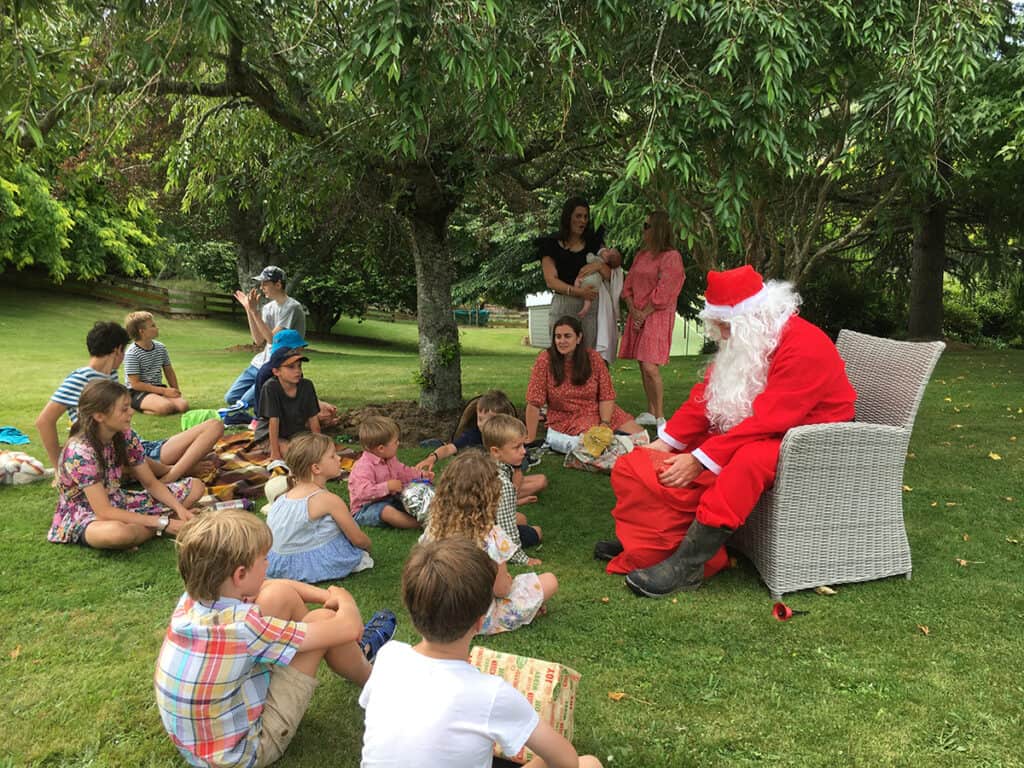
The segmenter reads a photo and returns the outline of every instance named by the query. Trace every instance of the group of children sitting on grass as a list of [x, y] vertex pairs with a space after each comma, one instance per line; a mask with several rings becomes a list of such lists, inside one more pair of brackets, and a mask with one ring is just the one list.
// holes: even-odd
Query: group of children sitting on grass
[[[487, 392], [470, 407], [454, 441], [443, 444], [413, 468], [396, 459], [400, 428], [388, 417], [367, 416], [358, 429], [363, 451], [349, 478], [351, 509], [326, 484], [342, 473], [334, 442], [318, 430], [316, 389], [302, 375], [302, 347], [281, 347], [271, 353], [272, 376], [261, 390], [266, 429], [272, 455], [282, 456], [290, 470], [289, 489], [273, 501], [266, 521], [242, 510], [196, 511], [206, 488], [188, 473], [223, 433], [223, 424], [212, 419], [165, 441], [144, 442], [131, 428], [132, 412], [170, 413], [186, 406], [151, 315], [133, 312], [126, 322], [136, 343], [128, 347], [128, 331], [115, 323], [97, 323], [87, 336], [90, 364], [71, 373], [41, 412], [36, 424], [57, 471], [58, 501], [48, 539], [98, 548], [129, 548], [165, 534], [178, 537], [178, 562], [186, 589], [172, 617], [156, 669], [156, 694], [163, 723], [185, 760], [197, 766], [267, 765], [282, 755], [311, 699], [319, 661], [365, 689], [359, 701], [367, 713], [362, 765], [487, 765], [495, 741], [510, 755], [527, 745], [552, 766], [600, 765], [594, 758], [578, 758], [571, 745], [538, 718], [529, 702], [506, 683], [480, 674], [466, 662], [472, 637], [512, 630], [532, 622], [559, 586], [553, 573], [510, 575], [507, 563], [540, 565], [523, 550], [541, 542], [541, 528], [529, 524], [517, 507], [547, 486], [543, 475], [524, 475], [526, 428], [503, 392]], [[373, 566], [371, 542], [363, 527], [417, 528], [422, 524], [405, 510], [401, 492], [413, 480], [433, 480], [436, 461], [456, 455], [438, 478], [425, 527], [402, 573], [403, 598], [423, 641], [414, 647], [394, 642], [371, 667], [378, 651], [395, 634], [396, 618], [390, 611], [378, 611], [365, 626], [350, 594], [345, 589], [312, 587]], [[73, 428], [61, 451], [55, 423], [66, 410]], [[121, 487], [126, 474], [142, 485], [140, 491]], [[123, 361], [130, 389], [117, 381], [117, 369]], [[410, 713], [396, 727], [395, 712]], [[324, 606], [310, 612], [306, 602]]]

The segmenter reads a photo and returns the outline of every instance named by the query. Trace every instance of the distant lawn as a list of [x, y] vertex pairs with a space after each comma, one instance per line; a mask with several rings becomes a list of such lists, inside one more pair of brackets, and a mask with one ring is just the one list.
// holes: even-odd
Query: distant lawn
[[[583, 674], [577, 709], [577, 747], [600, 755], [608, 766], [1018, 766], [1024, 686], [1020, 678], [1024, 610], [1021, 599], [1024, 510], [1024, 352], [955, 349], [944, 356], [922, 405], [907, 467], [906, 518], [914, 559], [914, 578], [841, 586], [833, 598], [804, 593], [786, 597], [788, 604], [811, 612], [782, 625], [771, 619], [769, 593], [744, 561], [695, 594], [659, 601], [639, 600], [589, 558], [593, 541], [611, 532], [608, 478], [565, 470], [553, 455], [541, 465], [552, 486], [528, 512], [547, 532], [540, 555], [563, 584], [547, 615], [521, 631], [483, 640], [488, 647], [565, 662]], [[135, 554], [106, 554], [45, 542], [55, 496], [48, 484], [21, 488], [0, 487], [0, 692], [0, 766], [161, 766], [182, 764], [160, 726], [151, 691], [152, 668], [167, 620], [181, 590], [170, 542], [153, 542]], [[44, 455], [32, 425], [36, 414], [66, 373], [85, 362], [84, 335], [95, 319], [123, 319], [124, 309], [61, 296], [0, 288], [0, 325], [8, 348], [0, 373], [0, 425], [14, 425], [32, 436], [31, 453]], [[315, 341], [307, 373], [323, 396], [344, 407], [415, 396], [416, 330], [412, 324], [342, 320], [336, 341]], [[161, 339], [167, 344], [187, 397], [197, 406], [213, 407], [251, 355], [227, 349], [248, 342], [246, 328], [226, 321], [160, 319]], [[320, 690], [281, 766], [357, 766], [363, 717], [353, 686], [323, 674]], [[519, 345], [524, 329], [463, 329], [464, 394], [499, 386], [521, 403], [535, 350]], [[399, 639], [416, 639], [398, 598], [398, 575], [414, 534], [373, 530], [375, 569], [345, 580], [366, 615], [384, 605], [400, 612]], [[664, 370], [670, 403], [682, 400], [704, 360], [680, 357]], [[636, 412], [644, 402], [635, 365], [613, 368], [622, 406]], [[145, 436], [168, 435], [177, 420], [137, 416], [135, 426]], [[402, 456], [411, 463], [426, 451], [407, 446]]]

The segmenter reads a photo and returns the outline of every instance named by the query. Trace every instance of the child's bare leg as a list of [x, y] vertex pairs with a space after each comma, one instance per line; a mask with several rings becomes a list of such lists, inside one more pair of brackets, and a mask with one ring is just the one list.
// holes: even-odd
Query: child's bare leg
[[419, 528], [420, 524], [414, 517], [390, 505], [386, 505], [382, 511], [380, 517], [381, 521], [395, 528], [408, 529]]
[[137, 546], [154, 537], [155, 529], [144, 526], [131, 524], [112, 520], [96, 520], [87, 526], [85, 533], [85, 541], [90, 547], [98, 549], [128, 549]]
[[[309, 658], [304, 658], [308, 653], [297, 653], [291, 665], [313, 677], [322, 658], [334, 673], [362, 687], [366, 682], [372, 669], [358, 643], [352, 641], [316, 651], [308, 652]], [[337, 612], [329, 609], [317, 609], [306, 614], [301, 620], [310, 623], [334, 619]]]
[[160, 461], [171, 468], [162, 478], [165, 483], [187, 476], [191, 469], [211, 451], [218, 440], [223, 436], [224, 424], [218, 419], [210, 419], [168, 439], [161, 448]]
[[[578, 757], [578, 768], [603, 768], [599, 760], [595, 757], [591, 755], [586, 755]], [[535, 758], [524, 764], [522, 768], [548, 768], [548, 764], [540, 757]]]
[[268, 616], [288, 621], [303, 621], [310, 611], [298, 591], [287, 580], [268, 579], [263, 584], [254, 602], [259, 607], [262, 614]]
[[576, 314], [580, 318], [585, 317], [589, 312], [591, 308], [592, 304], [592, 300], [584, 300], [583, 304], [580, 311]]
[[553, 594], [557, 593], [558, 587], [558, 583], [557, 579], [553, 573], [548, 572], [548, 573], [539, 574], [538, 578], [540, 580], [545, 601], [549, 600]]
[[156, 415], [172, 415], [178, 413], [182, 413], [188, 410], [188, 402], [181, 397], [171, 398], [161, 395], [155, 394], [147, 394], [140, 403], [142, 411], [147, 414]]
[[517, 485], [513, 477], [513, 483], [517, 489], [517, 497], [522, 498], [538, 495], [542, 491], [547, 488], [548, 485], [546, 476], [542, 474], [532, 474], [530, 475], [521, 475], [520, 481]]
[[516, 525], [527, 525], [527, 518], [525, 514], [518, 512], [516, 514]]

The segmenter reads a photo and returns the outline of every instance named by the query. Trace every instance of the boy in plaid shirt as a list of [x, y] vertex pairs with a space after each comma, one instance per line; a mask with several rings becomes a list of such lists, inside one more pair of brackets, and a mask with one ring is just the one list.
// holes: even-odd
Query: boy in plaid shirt
[[525, 446], [526, 426], [517, 418], [503, 414], [495, 414], [481, 426], [483, 444], [496, 464], [501, 487], [497, 513], [497, 524], [518, 548], [507, 562], [518, 564], [534, 565], [541, 564], [541, 559], [529, 557], [522, 548], [538, 546], [542, 539], [542, 528], [528, 525], [526, 516], [517, 511], [518, 493], [513, 483], [513, 472], [521, 465], [526, 452]]
[[[244, 510], [226, 510], [198, 515], [184, 527], [178, 537], [178, 567], [187, 588], [172, 617], [156, 666], [155, 679], [156, 702], [165, 728], [188, 765], [203, 767], [266, 766], [278, 759], [289, 745], [317, 686], [316, 671], [322, 659], [335, 672], [360, 686], [366, 684], [375, 652], [394, 634], [394, 614], [380, 611], [364, 630], [356, 603], [346, 590], [331, 585], [327, 590], [288, 580], [264, 580], [272, 535], [263, 520]], [[323, 607], [309, 612], [305, 602], [322, 603]]]

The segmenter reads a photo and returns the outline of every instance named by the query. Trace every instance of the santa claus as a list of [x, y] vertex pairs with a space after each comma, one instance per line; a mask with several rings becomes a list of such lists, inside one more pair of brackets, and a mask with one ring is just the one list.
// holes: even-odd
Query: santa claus
[[639, 449], [619, 459], [611, 477], [617, 501], [613, 514], [618, 540], [597, 542], [596, 558], [610, 561], [608, 572], [627, 573], [626, 582], [636, 594], [654, 597], [698, 589], [704, 578], [727, 564], [723, 543], [747, 518], [763, 491], [774, 482], [781, 440], [787, 430], [798, 425], [852, 420], [856, 395], [845, 374], [844, 364], [831, 340], [819, 328], [797, 316], [800, 298], [789, 282], [765, 282], [751, 266], [708, 274], [705, 307], [701, 314], [708, 336], [718, 343], [718, 351], [702, 382], [693, 387], [688, 399], [659, 430], [659, 438], [647, 449]]

